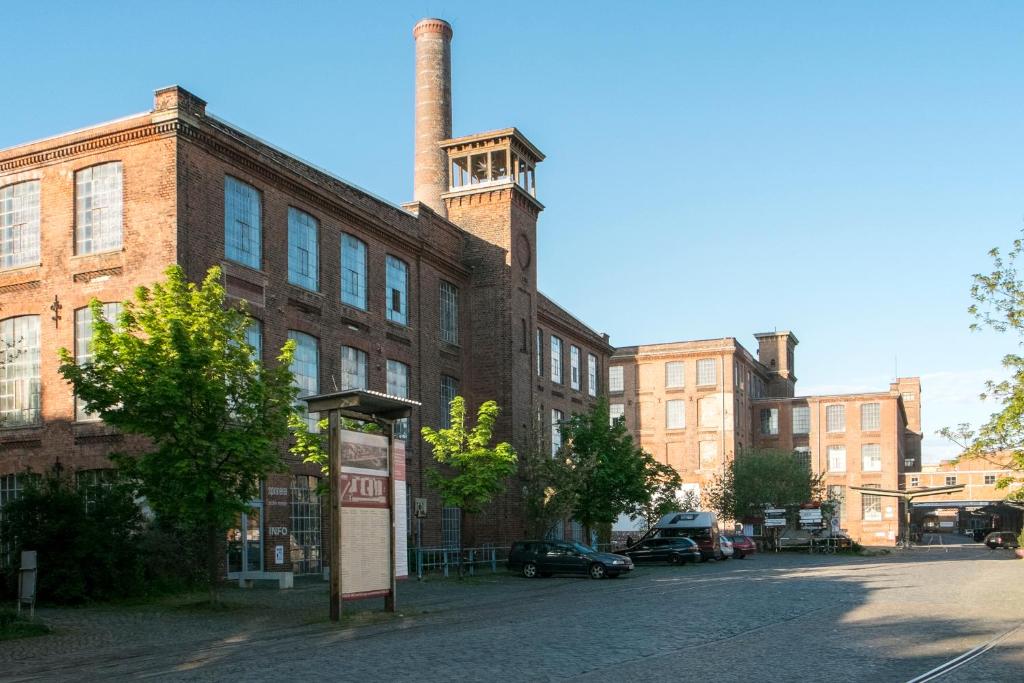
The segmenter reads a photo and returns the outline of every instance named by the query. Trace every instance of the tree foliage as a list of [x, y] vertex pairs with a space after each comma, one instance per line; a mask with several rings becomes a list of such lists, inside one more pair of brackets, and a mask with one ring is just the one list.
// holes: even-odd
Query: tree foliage
[[749, 516], [760, 516], [766, 506], [777, 508], [792, 508], [819, 498], [822, 492], [822, 476], [813, 474], [793, 452], [771, 449], [747, 449], [738, 454], [726, 468], [723, 474], [717, 476], [705, 492], [705, 504], [721, 518], [739, 521]]
[[80, 366], [66, 349], [60, 349], [60, 371], [88, 410], [123, 432], [144, 435], [152, 442], [152, 450], [138, 456], [115, 456], [116, 463], [140, 484], [140, 490], [156, 513], [205, 530], [208, 541], [210, 596], [219, 578], [219, 536], [258, 494], [259, 481], [271, 472], [283, 469], [277, 443], [288, 435], [287, 425], [295, 395], [290, 369], [292, 345], [287, 343], [274, 366], [263, 365], [245, 339], [251, 321], [243, 309], [227, 306], [219, 268], [211, 268], [200, 286], [188, 282], [181, 266], [167, 268], [165, 281], [137, 289], [133, 300], [125, 303], [117, 321], [104, 320], [100, 301], [92, 300], [93, 329], [91, 362]]
[[618, 420], [610, 424], [608, 402], [602, 399], [589, 412], [574, 415], [562, 425], [563, 451], [567, 466], [572, 473], [568, 494], [572, 496], [572, 515], [584, 528], [589, 539], [591, 530], [599, 525], [611, 525], [623, 513], [650, 518], [679, 487], [679, 475], [669, 466], [659, 463], [635, 444], [622, 421]]
[[142, 589], [144, 574], [143, 558], [139, 543], [143, 520], [132, 486], [123, 481], [87, 489], [77, 486], [70, 476], [51, 471], [44, 476], [28, 478], [28, 484], [19, 497], [7, 503], [0, 521], [1, 552], [8, 553], [9, 562], [5, 582], [12, 592], [17, 584], [16, 569], [21, 550], [36, 550], [40, 568], [38, 594], [40, 600], [64, 604], [74, 604], [89, 600], [103, 600], [134, 594]]
[[[976, 429], [964, 422], [955, 428], [945, 427], [939, 433], [963, 448], [962, 457], [987, 459], [1002, 467], [1009, 466], [1015, 475], [999, 478], [996, 487], [1005, 489], [1018, 482], [1024, 482], [1024, 357], [1013, 352], [1003, 356], [1002, 363], [1009, 377], [1001, 381], [988, 380], [981, 398], [991, 400], [1000, 406], [999, 410], [991, 414], [988, 421]], [[997, 247], [988, 252], [993, 261], [993, 269], [990, 274], [974, 274], [970, 294], [974, 302], [967, 310], [974, 320], [970, 327], [975, 332], [985, 328], [1014, 336], [1018, 347], [1024, 345], [1024, 283], [1017, 269], [1017, 263], [1024, 250], [1024, 241], [1018, 237], [1005, 257]], [[1024, 486], [1008, 493], [1008, 499], [1024, 500]]]
[[450, 427], [436, 430], [427, 426], [421, 429], [422, 437], [431, 447], [435, 461], [441, 466], [428, 469], [426, 475], [427, 485], [438, 491], [445, 505], [460, 508], [463, 522], [467, 514], [477, 514], [505, 488], [507, 478], [517, 471], [517, 453], [506, 441], [491, 446], [494, 428], [500, 409], [495, 401], [485, 401], [478, 410], [476, 425], [468, 429], [466, 423], [466, 409], [464, 397], [457, 396], [450, 402]]

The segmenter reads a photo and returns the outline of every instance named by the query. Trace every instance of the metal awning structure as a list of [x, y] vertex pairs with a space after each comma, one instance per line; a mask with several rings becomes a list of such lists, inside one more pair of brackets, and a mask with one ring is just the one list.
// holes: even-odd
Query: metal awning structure
[[[895, 490], [854, 486], [848, 488], [852, 491], [856, 491], [864, 495], [871, 495], [897, 498], [904, 502], [904, 520], [901, 547], [910, 547], [911, 508], [914, 498], [937, 495], [957, 493], [965, 489], [965, 484], [954, 485], [934, 487], [922, 487], [911, 490]], [[951, 507], [950, 503], [938, 501], [940, 507]]]
[[369, 422], [390, 421], [409, 417], [412, 408], [421, 406], [420, 402], [405, 398], [374, 391], [357, 389], [305, 397], [301, 399], [307, 403], [309, 412], [324, 412], [337, 411], [342, 417]]

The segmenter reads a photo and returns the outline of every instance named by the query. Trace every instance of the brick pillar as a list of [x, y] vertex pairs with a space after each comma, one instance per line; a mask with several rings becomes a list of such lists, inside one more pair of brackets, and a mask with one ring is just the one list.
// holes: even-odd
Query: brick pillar
[[413, 31], [416, 47], [415, 142], [413, 200], [424, 203], [440, 215], [447, 216], [447, 209], [440, 195], [448, 190], [449, 174], [447, 154], [440, 146], [440, 141], [451, 138], [452, 122], [451, 95], [451, 63], [450, 44], [453, 33], [450, 25], [444, 20], [429, 18], [419, 21]]

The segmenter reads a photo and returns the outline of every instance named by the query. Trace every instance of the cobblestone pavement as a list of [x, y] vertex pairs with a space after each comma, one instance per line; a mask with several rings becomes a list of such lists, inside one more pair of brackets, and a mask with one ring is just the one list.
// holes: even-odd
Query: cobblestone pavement
[[[908, 681], [1015, 628], [1024, 619], [1024, 564], [1008, 553], [971, 545], [920, 548], [873, 558], [784, 554], [683, 567], [641, 566], [631, 576], [601, 581], [574, 578], [526, 579], [504, 574], [457, 580], [410, 581], [399, 586], [400, 616], [379, 614], [380, 601], [370, 601], [339, 626], [326, 621], [326, 585], [318, 582], [300, 584], [293, 590], [229, 590], [225, 599], [239, 608], [211, 615], [170, 605], [42, 611], [42, 616], [58, 630], [53, 636], [0, 643], [0, 680], [85, 680], [140, 677], [176, 680], [275, 680], [309, 678], [333, 680], [572, 680], [873, 681]], [[1021, 628], [941, 681], [1019, 681], [1024, 667], [1024, 632]]]

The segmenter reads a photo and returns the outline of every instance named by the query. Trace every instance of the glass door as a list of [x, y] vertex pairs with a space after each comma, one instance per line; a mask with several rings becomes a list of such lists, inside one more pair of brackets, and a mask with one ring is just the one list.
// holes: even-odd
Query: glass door
[[262, 531], [263, 513], [262, 502], [255, 502], [249, 510], [236, 516], [234, 524], [227, 531], [227, 567], [229, 579], [243, 571], [256, 572], [263, 570], [263, 554]]

